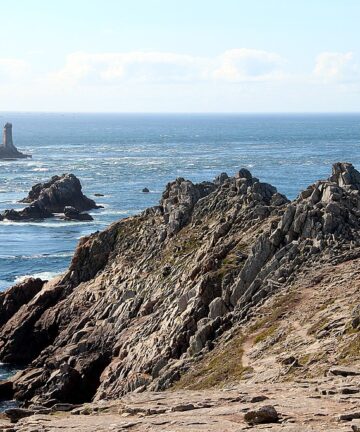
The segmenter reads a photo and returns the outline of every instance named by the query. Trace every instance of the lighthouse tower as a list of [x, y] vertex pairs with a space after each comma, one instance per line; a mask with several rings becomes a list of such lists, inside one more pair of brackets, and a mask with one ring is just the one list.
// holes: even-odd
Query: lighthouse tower
[[18, 151], [13, 142], [12, 133], [12, 124], [7, 122], [4, 126], [3, 133], [3, 138], [2, 145], [0, 145], [0, 159], [12, 159], [27, 158], [31, 158], [31, 155], [27, 155], [22, 153]]
[[3, 146], [10, 151], [16, 151], [16, 149], [13, 143], [12, 132], [12, 125], [11, 123], [7, 123], [4, 125], [3, 134]]

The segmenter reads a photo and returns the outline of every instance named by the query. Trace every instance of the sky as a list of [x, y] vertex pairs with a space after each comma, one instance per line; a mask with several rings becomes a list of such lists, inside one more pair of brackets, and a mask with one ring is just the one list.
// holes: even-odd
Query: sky
[[0, 111], [83, 112], [217, 112], [221, 113], [292, 112], [360, 112], [360, 0], [70, 0], [0, 0], [1, 13], [0, 30]]

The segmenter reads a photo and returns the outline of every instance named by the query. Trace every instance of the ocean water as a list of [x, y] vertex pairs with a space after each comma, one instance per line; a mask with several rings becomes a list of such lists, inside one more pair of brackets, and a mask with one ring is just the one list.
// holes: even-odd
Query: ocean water
[[[105, 195], [94, 199], [105, 208], [91, 212], [94, 218], [93, 222], [66, 222], [56, 219], [35, 223], [0, 222], [0, 291], [29, 275], [39, 276], [46, 279], [65, 270], [69, 264], [74, 248], [80, 237], [103, 228], [115, 220], [128, 216], [157, 203], [167, 182], [180, 176], [196, 181], [210, 180], [223, 171], [233, 174], [241, 167], [246, 167], [262, 180], [269, 182], [290, 198], [294, 198], [301, 190], [314, 181], [329, 176], [333, 161], [350, 161], [360, 169], [360, 115], [177, 115], [103, 114], [35, 114], [1, 113], [0, 123], [12, 122], [15, 145], [21, 150], [33, 155], [32, 160], [0, 161], [0, 210], [23, 207], [17, 201], [25, 196], [33, 184], [46, 180], [56, 174], [73, 173], [80, 178], [85, 194], [93, 198], [96, 192]], [[148, 195], [141, 192], [143, 187], [148, 187], [151, 191]]]

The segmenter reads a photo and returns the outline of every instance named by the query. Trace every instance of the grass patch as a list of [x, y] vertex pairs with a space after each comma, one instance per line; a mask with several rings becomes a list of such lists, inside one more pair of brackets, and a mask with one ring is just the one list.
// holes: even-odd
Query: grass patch
[[329, 318], [327, 317], [323, 317], [318, 321], [316, 322], [307, 330], [307, 334], [310, 335], [314, 335], [316, 334], [325, 328], [329, 323]]
[[348, 339], [344, 348], [341, 350], [339, 358], [341, 362], [346, 364], [360, 359], [360, 333], [357, 333], [357, 334]]
[[265, 309], [265, 313], [268, 312], [265, 316], [257, 320], [254, 324], [249, 327], [249, 334], [254, 333], [265, 326], [270, 327], [274, 326], [277, 321], [286, 313], [293, 309], [299, 300], [298, 296], [295, 292], [291, 292], [276, 299], [274, 303], [270, 305]]
[[226, 383], [241, 380], [243, 372], [251, 370], [250, 368], [243, 368], [242, 361], [243, 350], [242, 346], [243, 342], [243, 335], [238, 333], [224, 346], [219, 346], [209, 353], [197, 364], [180, 378], [178, 382], [174, 384], [173, 389], [186, 389], [199, 390], [222, 386]]
[[254, 343], [257, 344], [264, 341], [270, 337], [276, 332], [279, 327], [279, 325], [278, 324], [274, 324], [269, 327], [265, 329], [256, 336], [254, 340]]

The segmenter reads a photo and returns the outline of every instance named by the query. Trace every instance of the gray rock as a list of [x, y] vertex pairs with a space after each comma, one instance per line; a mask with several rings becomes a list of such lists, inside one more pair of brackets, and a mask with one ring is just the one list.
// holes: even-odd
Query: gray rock
[[329, 374], [334, 375], [346, 377], [347, 376], [359, 376], [360, 374], [360, 370], [358, 369], [342, 366], [334, 366], [329, 369]]
[[4, 414], [9, 418], [12, 423], [16, 423], [17, 422], [21, 419], [27, 417], [28, 417], [34, 414], [34, 411], [29, 409], [19, 408], [12, 408], [5, 410]]
[[266, 405], [256, 410], [252, 410], [247, 412], [244, 417], [245, 421], [250, 424], [252, 425], [261, 424], [276, 423], [279, 421], [279, 417], [277, 412], [275, 408], [271, 405]]
[[82, 213], [75, 208], [71, 206], [65, 206], [64, 211], [64, 219], [67, 220], [89, 221], [90, 221], [94, 220], [93, 219], [91, 215], [87, 213]]
[[210, 303], [209, 308], [209, 315], [208, 313], [209, 318], [214, 319], [221, 316], [225, 315], [229, 311], [221, 297], [217, 297]]
[[353, 310], [351, 314], [352, 319], [351, 324], [354, 329], [358, 329], [360, 326], [360, 305], [357, 305]]

